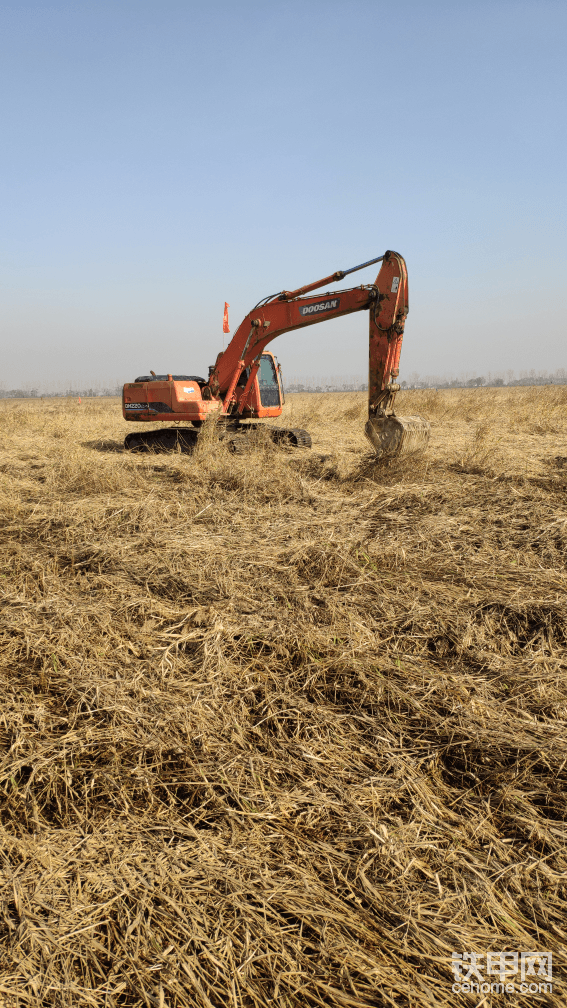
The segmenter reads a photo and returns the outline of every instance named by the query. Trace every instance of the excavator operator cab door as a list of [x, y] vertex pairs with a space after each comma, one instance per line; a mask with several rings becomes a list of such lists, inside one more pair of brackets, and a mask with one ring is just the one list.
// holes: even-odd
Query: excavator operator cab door
[[278, 373], [274, 357], [271, 353], [266, 352], [261, 355], [260, 362], [260, 367], [257, 374], [260, 396], [260, 403], [262, 407], [281, 407], [282, 401], [281, 390]]

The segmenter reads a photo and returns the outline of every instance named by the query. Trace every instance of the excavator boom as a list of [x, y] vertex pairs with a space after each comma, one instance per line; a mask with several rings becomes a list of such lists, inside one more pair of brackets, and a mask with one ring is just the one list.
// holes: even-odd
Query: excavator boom
[[[292, 291], [283, 291], [255, 307], [242, 322], [226, 350], [219, 355], [209, 379], [212, 394], [222, 396], [224, 413], [242, 413], [246, 408], [262, 352], [273, 339], [286, 332], [365, 309], [369, 309], [369, 414], [365, 431], [379, 456], [400, 455], [423, 449], [429, 440], [429, 423], [418, 417], [396, 418], [393, 407], [398, 385], [399, 364], [404, 328], [409, 306], [407, 268], [402, 255], [388, 250], [385, 255], [345, 271], [340, 270], [320, 280]], [[305, 297], [310, 292], [376, 262], [382, 262], [375, 284]], [[236, 386], [240, 376], [248, 367], [250, 371], [244, 393], [237, 398]]]
[[[221, 396], [225, 400], [227, 392], [243, 370], [251, 366], [257, 361], [268, 344], [283, 333], [315, 324], [321, 321], [342, 316], [368, 308], [375, 296], [372, 288], [361, 287], [333, 293], [329, 292], [322, 295], [284, 300], [279, 298], [254, 309], [242, 322], [226, 350], [219, 355], [209, 378], [209, 385], [213, 394]], [[223, 404], [227, 413], [231, 397]]]

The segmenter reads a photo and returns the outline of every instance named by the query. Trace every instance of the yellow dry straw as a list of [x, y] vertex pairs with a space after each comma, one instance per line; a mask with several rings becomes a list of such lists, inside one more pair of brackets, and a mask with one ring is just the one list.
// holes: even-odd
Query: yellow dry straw
[[[290, 396], [286, 408], [294, 426], [309, 427], [315, 444], [310, 452], [277, 449], [262, 437], [249, 455], [231, 456], [209, 431], [195, 455], [130, 456], [119, 450], [126, 429], [116, 403], [0, 403], [2, 524], [0, 581], [2, 882], [0, 1000], [8, 1006], [315, 1006], [453, 1006], [451, 953], [549, 949], [555, 957], [555, 984], [544, 1003], [564, 1005], [566, 717], [565, 640], [567, 437], [563, 388], [404, 393], [399, 412], [428, 414], [433, 424], [432, 446], [425, 457], [378, 467], [368, 453], [363, 432], [364, 395]], [[534, 995], [517, 994], [514, 1004], [534, 1005]]]

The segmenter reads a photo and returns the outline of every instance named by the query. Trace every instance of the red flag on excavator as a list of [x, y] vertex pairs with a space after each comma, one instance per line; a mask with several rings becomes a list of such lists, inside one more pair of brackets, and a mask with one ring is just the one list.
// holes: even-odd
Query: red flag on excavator
[[230, 333], [229, 325], [228, 312], [229, 304], [225, 302], [224, 306], [223, 327], [223, 333]]

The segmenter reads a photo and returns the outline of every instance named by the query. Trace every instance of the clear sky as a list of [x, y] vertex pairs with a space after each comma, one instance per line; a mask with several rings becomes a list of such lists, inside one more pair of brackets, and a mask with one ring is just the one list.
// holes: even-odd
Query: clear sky
[[[148, 0], [60, 3], [4, 0], [0, 13], [0, 45], [3, 220], [1, 231], [2, 341], [0, 380], [5, 388], [129, 380], [149, 371], [203, 374], [223, 345], [222, 311], [228, 300], [232, 330], [261, 297], [356, 264], [392, 248], [406, 256], [411, 299], [400, 376], [567, 366], [565, 282], [566, 250], [566, 71], [567, 5], [562, 1], [312, 0], [284, 2]], [[368, 318], [363, 313], [280, 337], [272, 346], [288, 375], [365, 374]], [[372, 283], [374, 269], [353, 276], [353, 283]]]

